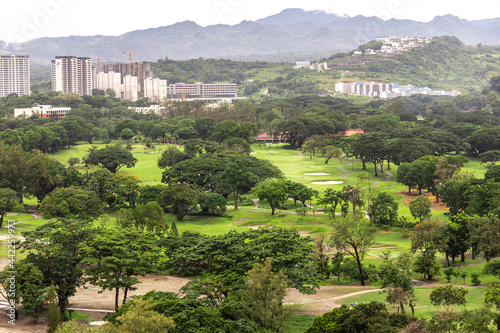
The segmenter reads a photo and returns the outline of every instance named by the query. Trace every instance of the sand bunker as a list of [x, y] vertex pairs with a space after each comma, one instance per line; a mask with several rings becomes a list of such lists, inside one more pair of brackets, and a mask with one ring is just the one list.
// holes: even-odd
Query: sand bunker
[[343, 184], [343, 181], [313, 181], [315, 182], [311, 182], [311, 184], [318, 185], [336, 185]]
[[321, 173], [304, 173], [304, 175], [311, 176], [325, 176], [330, 174], [326, 173], [323, 173], [319, 172]]

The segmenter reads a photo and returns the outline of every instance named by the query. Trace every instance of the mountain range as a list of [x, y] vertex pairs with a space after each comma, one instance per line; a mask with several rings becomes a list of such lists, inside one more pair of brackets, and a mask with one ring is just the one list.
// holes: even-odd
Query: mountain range
[[134, 59], [155, 61], [166, 58], [178, 60], [196, 58], [223, 58], [244, 60], [292, 61], [298, 57], [307, 57], [313, 59], [330, 56], [335, 53], [350, 51], [367, 42], [381, 36], [405, 36], [432, 37], [444, 35], [456, 36], [466, 44], [500, 44], [500, 18], [492, 19], [468, 21], [452, 15], [438, 16], [429, 22], [392, 19], [385, 21], [376, 17], [357, 16], [353, 17], [341, 16], [321, 11], [305, 11], [301, 9], [286, 9], [280, 13], [255, 21], [244, 21], [236, 25], [214, 25], [203, 27], [190, 20], [162, 27], [133, 31], [117, 36], [75, 36], [52, 38], [40, 38], [17, 44], [6, 44], [0, 40], [0, 54], [29, 54], [33, 63], [46, 63], [58, 55], [93, 56], [98, 55], [116, 61], [128, 61], [128, 56], [122, 51], [133, 50], [150, 52], [146, 54], [135, 55]]

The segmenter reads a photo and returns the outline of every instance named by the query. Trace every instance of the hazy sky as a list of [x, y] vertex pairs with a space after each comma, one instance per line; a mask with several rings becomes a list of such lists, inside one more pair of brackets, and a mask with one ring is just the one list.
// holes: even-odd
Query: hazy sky
[[215, 24], [236, 24], [244, 20], [254, 20], [278, 13], [286, 8], [302, 8], [308, 10], [322, 10], [352, 16], [360, 15], [377, 16], [385, 20], [393, 18], [426, 21], [432, 20], [437, 15], [453, 14], [465, 19], [479, 19], [500, 17], [500, 5], [498, 0], [477, 0], [473, 1], [453, 0], [356, 0], [352, 1], [340, 0], [201, 0], [145, 0], [135, 1], [93, 0], [2, 0], [2, 10], [0, 14], [0, 39], [9, 42], [19, 42], [41, 37], [54, 37], [74, 35], [117, 35], [130, 31], [168, 25], [187, 20], [194, 21], [203, 26]]

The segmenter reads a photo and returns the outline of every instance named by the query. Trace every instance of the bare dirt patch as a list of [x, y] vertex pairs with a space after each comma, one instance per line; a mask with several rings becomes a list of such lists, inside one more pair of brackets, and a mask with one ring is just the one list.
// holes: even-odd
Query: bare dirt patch
[[245, 217], [240, 219], [235, 223], [240, 223], [244, 222], [249, 219], [249, 217]]
[[[69, 309], [76, 308], [80, 311], [90, 316], [92, 320], [101, 320], [108, 311], [99, 311], [95, 312], [91, 310], [106, 310], [110, 311], [114, 309], [114, 292], [107, 291], [100, 294], [97, 292], [101, 289], [88, 285], [88, 289], [79, 288], [74, 296], [70, 300]], [[129, 295], [141, 295], [153, 290], [162, 291], [166, 291], [178, 293], [181, 287], [187, 283], [190, 279], [167, 276], [149, 275], [138, 279], [143, 283], [137, 285], [138, 289], [129, 293]], [[0, 308], [0, 317], [6, 320], [0, 320], [0, 332], [5, 333], [25, 333], [29, 332], [38, 333], [45, 333], [47, 329], [46, 320], [42, 317], [37, 325], [32, 324], [30, 318], [22, 317], [15, 321], [15, 327], [7, 323], [7, 308]], [[122, 300], [123, 294], [120, 292], [120, 306]], [[0, 301], [5, 301], [1, 296]]]
[[312, 236], [311, 235], [309, 230], [299, 230], [298, 232], [300, 236], [304, 236], [304, 237], [308, 236]]
[[7, 320], [11, 320], [7, 317], [7, 310], [3, 308], [0, 311], [0, 315], [2, 319], [0, 322], [0, 332], [5, 333], [46, 333], [48, 328], [47, 321], [44, 317], [40, 317], [39, 322], [35, 325], [31, 323], [31, 318], [20, 315], [18, 319], [15, 321], [15, 325], [12, 325], [7, 322]]
[[261, 227], [266, 228], [271, 228], [274, 226], [262, 224], [260, 225], [243, 225], [240, 227], [244, 227], [255, 230], [261, 228]]
[[[430, 199], [432, 203], [431, 205], [431, 209], [435, 210], [448, 211], [449, 208], [442, 202], [436, 202], [436, 197], [431, 194], [432, 193], [426, 192], [422, 192], [422, 195]], [[405, 190], [398, 192], [401, 194], [407, 197], [409, 197], [404, 201], [404, 205], [409, 206], [409, 203], [419, 196], [418, 191], [419, 190], [412, 190], [412, 194]]]
[[[110, 310], [114, 310], [114, 301], [115, 293], [108, 291], [99, 294], [100, 288], [91, 285], [87, 285], [88, 289], [79, 288], [74, 296], [70, 298], [70, 303], [69, 308], [95, 309]], [[129, 292], [129, 296], [136, 295], [142, 295], [153, 290], [178, 293], [181, 287], [185, 285], [190, 279], [170, 276], [148, 275], [144, 277], [139, 277], [139, 279], [142, 283], [137, 285], [137, 290]], [[123, 296], [123, 293], [120, 293], [120, 307]]]
[[369, 287], [337, 286], [323, 286], [313, 295], [307, 295], [301, 294], [295, 289], [290, 289], [285, 297], [284, 302], [288, 304], [296, 304], [300, 306], [299, 313], [302, 314], [321, 315], [332, 310], [332, 309], [341, 306], [335, 303], [336, 301], [347, 298], [362, 293], [371, 292], [375, 292], [377, 289]]

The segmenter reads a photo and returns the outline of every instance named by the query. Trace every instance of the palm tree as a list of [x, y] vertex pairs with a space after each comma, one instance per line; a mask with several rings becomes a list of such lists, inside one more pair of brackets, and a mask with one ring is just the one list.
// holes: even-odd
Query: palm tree
[[148, 155], [152, 146], [152, 139], [148, 137], [144, 137], [143, 142], [145, 147], [144, 150], [145, 148], [145, 152], [146, 154], [146, 149]]

